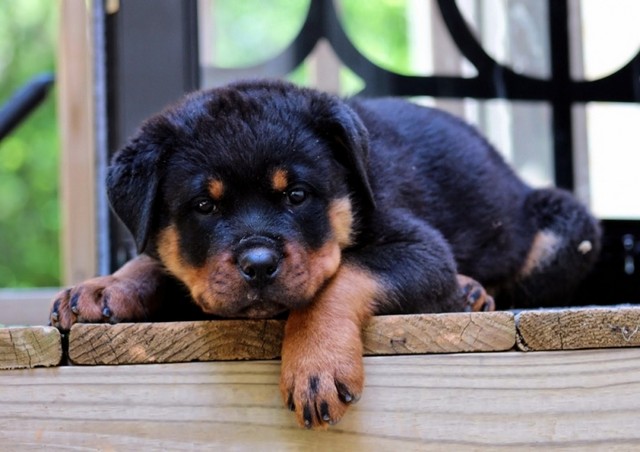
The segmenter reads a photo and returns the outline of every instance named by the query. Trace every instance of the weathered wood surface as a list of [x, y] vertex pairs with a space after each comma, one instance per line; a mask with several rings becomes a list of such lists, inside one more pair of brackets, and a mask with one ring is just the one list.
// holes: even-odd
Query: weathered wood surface
[[12, 369], [29, 368], [43, 366], [55, 366], [59, 364], [62, 358], [62, 349], [60, 333], [55, 328], [41, 326], [43, 327], [20, 327], [0, 328], [0, 369]]
[[128, 364], [203, 361], [242, 359], [271, 359], [279, 357], [284, 323], [278, 320], [220, 320], [214, 321], [156, 323], [127, 323], [111, 325], [103, 324], [77, 324], [72, 327], [69, 338], [69, 358], [75, 364]]
[[[69, 357], [74, 364], [128, 364], [250, 359], [271, 359], [279, 357], [283, 335], [284, 321], [274, 320], [220, 320], [215, 321], [102, 325], [76, 324], [71, 330], [69, 342]], [[515, 346], [515, 325], [513, 315], [507, 312], [467, 313], [375, 317], [364, 331], [365, 354], [372, 355], [493, 351], [509, 350]]]
[[640, 348], [567, 352], [505, 353], [377, 357], [365, 357], [366, 387], [361, 401], [350, 410], [341, 422], [325, 433], [298, 429], [290, 412], [283, 407], [278, 390], [279, 363], [275, 361], [226, 362], [133, 366], [77, 366], [0, 372], [0, 450], [50, 449], [133, 450], [290, 450], [408, 451], [419, 450], [523, 450], [528, 448], [574, 450], [630, 450], [640, 445]]
[[364, 347], [366, 355], [420, 354], [431, 353], [482, 352], [510, 350], [515, 344], [515, 322], [512, 312], [497, 312], [434, 314], [384, 316], [374, 317], [364, 332]]
[[613, 308], [593, 308], [554, 310], [526, 311], [519, 313], [516, 317], [519, 349], [527, 351], [556, 350], [570, 350], [594, 348], [611, 348], [640, 346], [640, 307], [617, 307]]

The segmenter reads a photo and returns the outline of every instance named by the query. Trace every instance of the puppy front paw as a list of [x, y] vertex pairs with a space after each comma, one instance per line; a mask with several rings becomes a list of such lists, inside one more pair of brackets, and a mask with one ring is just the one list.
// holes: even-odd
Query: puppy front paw
[[74, 323], [116, 323], [126, 321], [135, 321], [144, 320], [146, 316], [144, 302], [141, 298], [141, 293], [135, 282], [127, 279], [120, 279], [113, 276], [105, 276], [91, 279], [71, 288], [62, 291], [56, 295], [52, 304], [49, 318], [50, 324], [63, 331], [68, 331]]
[[362, 393], [364, 382], [364, 374], [361, 353], [354, 355], [348, 355], [333, 353], [327, 353], [320, 356], [310, 356], [302, 350], [296, 356], [283, 356], [280, 386], [283, 399], [290, 410], [294, 412], [298, 422], [302, 427], [324, 429], [340, 420], [350, 405], [358, 401]]

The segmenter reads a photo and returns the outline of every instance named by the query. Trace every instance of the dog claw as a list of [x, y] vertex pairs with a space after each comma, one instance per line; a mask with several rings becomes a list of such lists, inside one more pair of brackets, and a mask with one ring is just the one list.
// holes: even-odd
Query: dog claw
[[485, 303], [482, 308], [482, 311], [486, 312], [495, 311], [495, 302], [493, 298], [489, 296], [485, 302]]
[[55, 322], [57, 322], [59, 319], [59, 306], [61, 302], [60, 299], [57, 299], [54, 303], [51, 313], [51, 319]]
[[483, 294], [483, 291], [479, 289], [475, 289], [469, 294], [469, 298], [473, 305], [474, 304], [480, 299], [480, 298]]
[[331, 420], [329, 413], [328, 403], [324, 400], [321, 404], [320, 408], [320, 412], [322, 420], [326, 422], [330, 422]]
[[336, 382], [335, 384], [338, 391], [338, 395], [340, 399], [343, 403], [349, 404], [355, 400], [355, 398], [344, 384], [340, 382]]
[[77, 293], [72, 296], [72, 297], [69, 303], [70, 309], [72, 313], [77, 315], [79, 312], [78, 306], [78, 302], [80, 295], [81, 294]]
[[491, 296], [487, 293], [485, 289], [480, 283], [469, 277], [462, 275], [458, 275], [458, 282], [462, 292], [462, 296], [463, 302], [462, 309], [464, 312], [495, 311], [495, 302]]
[[307, 403], [304, 408], [303, 413], [304, 423], [306, 428], [310, 428], [311, 426], [312, 420], [311, 411], [309, 406]]

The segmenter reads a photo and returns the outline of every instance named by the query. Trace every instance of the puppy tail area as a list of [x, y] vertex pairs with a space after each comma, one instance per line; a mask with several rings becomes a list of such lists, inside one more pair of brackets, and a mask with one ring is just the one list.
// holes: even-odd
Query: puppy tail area
[[558, 189], [541, 189], [530, 192], [524, 204], [524, 214], [527, 221], [533, 221], [536, 227], [536, 231], [526, 258], [509, 287], [500, 294], [499, 308], [519, 308], [557, 306], [565, 306], [571, 304], [574, 292], [592, 269], [598, 258], [601, 246], [601, 231], [598, 221], [568, 192]]

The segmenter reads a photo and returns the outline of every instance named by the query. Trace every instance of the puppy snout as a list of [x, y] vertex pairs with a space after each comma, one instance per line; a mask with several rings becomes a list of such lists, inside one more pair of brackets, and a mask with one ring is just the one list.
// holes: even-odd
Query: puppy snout
[[238, 257], [238, 267], [241, 274], [245, 280], [251, 285], [258, 288], [265, 286], [273, 282], [277, 276], [280, 267], [281, 255], [272, 249], [264, 246], [255, 246], [242, 251]]

